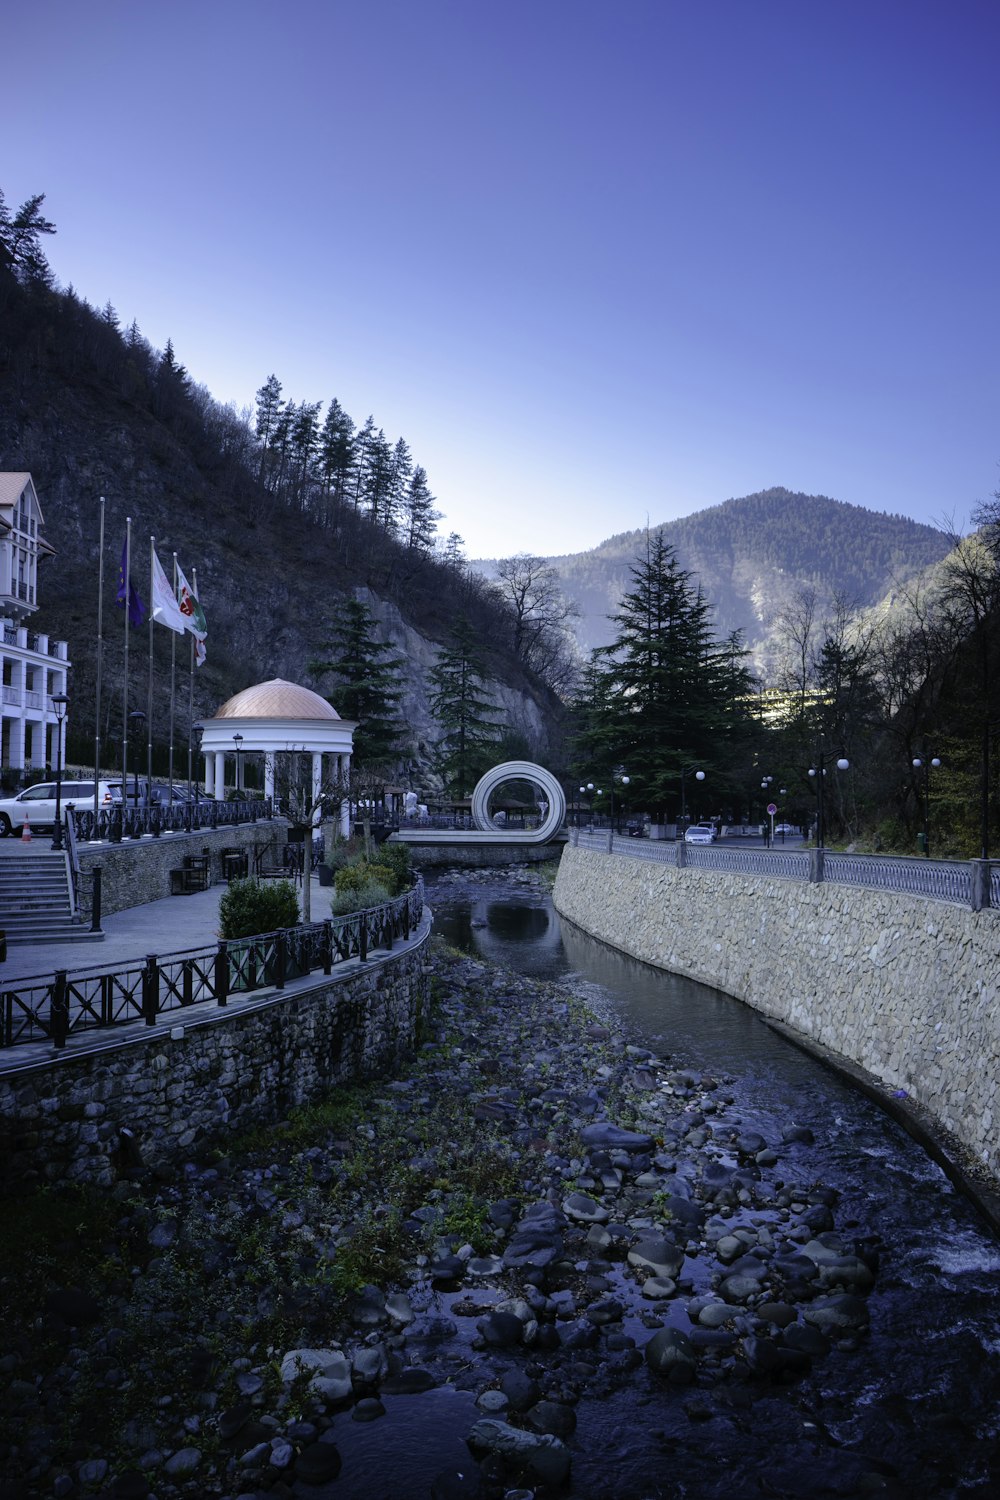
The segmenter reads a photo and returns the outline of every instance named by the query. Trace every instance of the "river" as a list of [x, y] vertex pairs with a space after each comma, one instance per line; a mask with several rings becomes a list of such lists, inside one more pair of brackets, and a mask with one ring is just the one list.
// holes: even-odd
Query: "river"
[[[878, 1246], [879, 1270], [870, 1303], [871, 1333], [853, 1350], [835, 1351], [804, 1380], [721, 1420], [639, 1411], [624, 1392], [603, 1403], [581, 1403], [574, 1459], [573, 1495], [639, 1500], [645, 1496], [723, 1497], [883, 1493], [916, 1499], [994, 1494], [1000, 1482], [1000, 1245], [974, 1205], [956, 1190], [926, 1152], [872, 1102], [758, 1019], [748, 1007], [708, 987], [647, 967], [589, 938], [555, 913], [543, 878], [519, 871], [441, 874], [426, 881], [436, 930], [454, 946], [536, 978], [567, 981], [600, 1009], [610, 1009], [635, 1039], [678, 1067], [713, 1073], [726, 1089], [746, 1127], [774, 1140], [788, 1123], [811, 1125], [815, 1140], [798, 1147], [797, 1168], [837, 1191], [836, 1225]], [[863, 1488], [855, 1488], [857, 1472], [839, 1458], [863, 1453], [868, 1466]], [[758, 1483], [765, 1456], [768, 1482]]]

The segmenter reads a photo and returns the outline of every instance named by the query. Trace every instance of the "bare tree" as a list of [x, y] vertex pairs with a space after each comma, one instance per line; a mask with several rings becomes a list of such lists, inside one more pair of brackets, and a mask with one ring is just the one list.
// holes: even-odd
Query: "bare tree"
[[523, 553], [497, 561], [498, 591], [513, 613], [512, 647], [519, 659], [555, 688], [566, 687], [577, 674], [579, 666], [571, 622], [580, 616], [579, 607], [564, 596], [556, 569], [537, 556]]

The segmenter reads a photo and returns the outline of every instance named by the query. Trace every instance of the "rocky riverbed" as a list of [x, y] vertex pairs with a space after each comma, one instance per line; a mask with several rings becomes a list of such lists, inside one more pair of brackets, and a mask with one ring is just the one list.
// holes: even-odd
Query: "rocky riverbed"
[[438, 948], [433, 1016], [412, 1065], [396, 1079], [369, 1082], [157, 1180], [138, 1167], [105, 1198], [45, 1202], [26, 1216], [24, 1262], [4, 1264], [4, 1412], [0, 1450], [2, 1497], [346, 1496], [354, 1500], [498, 1500], [502, 1497], [615, 1497], [923, 1493], [878, 1455], [831, 1438], [818, 1374], [828, 1361], [862, 1357], [879, 1268], [878, 1227], [838, 1217], [837, 1192], [802, 1169], [815, 1122], [788, 1119], [778, 1139], [765, 1139], [742, 1122], [726, 1079], [676, 1067], [633, 1044], [566, 986], [533, 982]]

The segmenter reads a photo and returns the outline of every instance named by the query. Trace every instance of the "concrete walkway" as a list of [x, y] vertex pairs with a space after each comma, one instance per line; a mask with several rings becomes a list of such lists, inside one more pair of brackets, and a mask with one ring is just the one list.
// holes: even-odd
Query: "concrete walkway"
[[[0, 963], [0, 990], [26, 978], [49, 978], [58, 968], [70, 971], [112, 969], [153, 953], [160, 955], [207, 948], [218, 942], [219, 902], [227, 887], [221, 881], [205, 892], [164, 898], [103, 918], [104, 940], [10, 945], [6, 962]], [[320, 886], [317, 874], [313, 876], [310, 889], [312, 922], [330, 918], [332, 887]]]

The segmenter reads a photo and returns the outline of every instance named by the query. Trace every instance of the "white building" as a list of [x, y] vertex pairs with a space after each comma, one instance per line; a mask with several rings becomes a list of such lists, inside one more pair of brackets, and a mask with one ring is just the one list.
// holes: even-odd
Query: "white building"
[[49, 635], [33, 632], [29, 624], [38, 607], [38, 560], [55, 554], [42, 537], [43, 517], [31, 475], [26, 472], [0, 472], [0, 615], [2, 674], [2, 737], [0, 741], [0, 767], [19, 773], [56, 766], [58, 723], [52, 704], [53, 694], [66, 694], [68, 663], [66, 642], [50, 640]]

